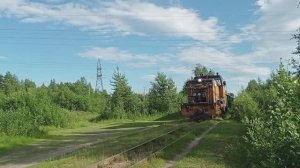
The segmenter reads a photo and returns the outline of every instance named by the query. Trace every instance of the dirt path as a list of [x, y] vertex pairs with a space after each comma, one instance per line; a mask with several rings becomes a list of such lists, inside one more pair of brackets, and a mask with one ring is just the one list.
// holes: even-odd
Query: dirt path
[[199, 144], [200, 140], [202, 140], [206, 135], [207, 134], [214, 128], [215, 128], [218, 123], [214, 125], [209, 128], [199, 136], [190, 143], [189, 144], [185, 150], [184, 148], [184, 151], [176, 155], [173, 160], [171, 160], [167, 161], [167, 162], [163, 168], [169, 168], [173, 166], [176, 162], [177, 161], [181, 159], [189, 153], [195, 146]]
[[115, 138], [129, 134], [133, 132], [146, 131], [144, 130], [153, 128], [153, 126], [145, 126], [147, 127], [123, 128], [111, 129], [101, 128], [97, 129], [99, 130], [73, 132], [63, 135], [58, 136], [56, 139], [48, 140], [38, 144], [34, 144], [17, 151], [8, 154], [4, 156], [0, 157], [0, 168], [22, 168], [31, 166], [36, 164], [42, 161], [67, 154], [84, 147], [99, 143], [108, 139]]

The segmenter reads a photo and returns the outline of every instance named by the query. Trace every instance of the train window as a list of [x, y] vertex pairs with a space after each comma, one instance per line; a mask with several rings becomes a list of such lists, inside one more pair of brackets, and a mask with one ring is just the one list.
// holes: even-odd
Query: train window
[[206, 92], [200, 92], [195, 94], [195, 99], [194, 100], [196, 103], [207, 102], [207, 96]]

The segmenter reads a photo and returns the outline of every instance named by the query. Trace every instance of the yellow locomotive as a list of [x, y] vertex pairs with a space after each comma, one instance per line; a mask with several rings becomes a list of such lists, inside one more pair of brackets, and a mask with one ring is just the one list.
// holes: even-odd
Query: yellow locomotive
[[194, 79], [187, 81], [185, 88], [187, 92], [187, 103], [183, 103], [181, 106], [181, 113], [185, 116], [194, 119], [199, 120], [203, 120], [216, 117], [226, 112], [228, 108], [228, 96], [226, 87], [226, 83], [221, 76], [217, 73], [216, 75], [205, 75], [194, 77]]

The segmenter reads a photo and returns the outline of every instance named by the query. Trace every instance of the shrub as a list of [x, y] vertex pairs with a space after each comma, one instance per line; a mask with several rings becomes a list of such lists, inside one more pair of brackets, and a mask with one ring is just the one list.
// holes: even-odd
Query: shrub
[[[272, 74], [266, 85], [267, 86], [259, 86], [264, 88], [264, 94], [257, 92], [253, 93], [256, 89], [250, 92], [252, 97], [247, 93], [241, 94], [235, 101], [235, 114], [247, 126], [247, 134], [245, 137], [247, 155], [249, 160], [249, 165], [246, 167], [266, 167], [264, 168], [272, 167], [276, 168], [287, 167], [300, 167], [300, 141], [299, 143], [300, 135], [300, 120], [299, 99], [297, 96], [297, 92], [299, 85], [298, 83], [294, 82], [294, 77], [289, 74], [284, 68], [282, 63], [277, 71], [278, 72]], [[265, 101], [259, 107], [258, 113], [251, 114], [249, 108], [256, 105], [252, 101], [255, 100], [258, 104], [260, 99]], [[242, 104], [246, 102], [249, 104], [245, 104], [243, 109]]]
[[245, 119], [246, 118], [252, 118], [256, 117], [259, 113], [259, 109], [257, 104], [251, 96], [246, 92], [242, 92], [235, 98], [231, 110], [232, 117], [236, 119], [241, 121]]
[[67, 125], [69, 118], [67, 112], [57, 107], [52, 104], [49, 98], [41, 96], [38, 92], [33, 92], [29, 93], [25, 92], [17, 92], [3, 98], [1, 104], [0, 128], [0, 132], [4, 133], [8, 135], [24, 135], [31, 136], [38, 135], [42, 132], [41, 130], [41, 126], [50, 126], [63, 127]]
[[17, 110], [19, 111], [0, 112], [0, 132], [1, 132], [7, 135], [16, 136], [26, 135], [27, 136], [32, 136], [41, 134], [42, 132], [39, 127], [39, 124], [37, 120], [32, 118], [32, 117], [27, 111]]

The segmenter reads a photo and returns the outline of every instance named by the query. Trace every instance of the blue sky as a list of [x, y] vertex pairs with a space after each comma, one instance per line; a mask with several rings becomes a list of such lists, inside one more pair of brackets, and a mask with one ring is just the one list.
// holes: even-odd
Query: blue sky
[[101, 58], [103, 69], [103, 76], [104, 88], [111, 91], [110, 82], [115, 69], [118, 65], [121, 72], [125, 74], [134, 91], [141, 93], [149, 88], [157, 72], [164, 72], [176, 82], [177, 88], [181, 89], [184, 81], [192, 76], [192, 68], [198, 63], [214, 69], [227, 79], [228, 90], [235, 93], [251, 79], [259, 77], [265, 79], [269, 76], [270, 72], [277, 67], [280, 57], [285, 61], [292, 57], [292, 53], [297, 43], [291, 39], [291, 35], [300, 27], [300, 10], [297, 6], [298, 2], [294, 0], [176, 0], [92, 0], [88, 1], [80, 0], [75, 1], [63, 0], [0, 0], [0, 73], [3, 74], [8, 71], [15, 73], [20, 79], [28, 78], [36, 81], [39, 85], [43, 83], [48, 84], [51, 79], [64, 82], [77, 80], [83, 75], [94, 87], [96, 78], [96, 68], [97, 58]]

